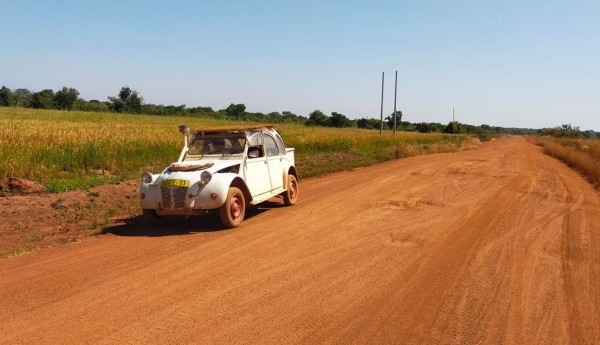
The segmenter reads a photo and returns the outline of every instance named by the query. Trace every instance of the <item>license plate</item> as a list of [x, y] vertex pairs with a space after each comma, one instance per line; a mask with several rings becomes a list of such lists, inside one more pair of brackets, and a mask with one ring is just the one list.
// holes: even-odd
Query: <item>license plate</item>
[[186, 180], [176, 179], [167, 179], [169, 180], [164, 180], [162, 183], [162, 187], [189, 187], [190, 185], [190, 181]]

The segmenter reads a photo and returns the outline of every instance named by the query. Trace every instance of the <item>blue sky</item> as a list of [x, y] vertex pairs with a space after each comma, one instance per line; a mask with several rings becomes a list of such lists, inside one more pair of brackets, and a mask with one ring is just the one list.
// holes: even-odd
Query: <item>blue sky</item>
[[493, 1], [478, 0], [370, 1], [242, 1], [236, 0], [210, 1], [30, 1], [0, 0], [0, 29], [3, 34], [0, 52], [0, 85], [37, 91], [46, 88], [76, 87], [83, 98], [105, 100], [126, 85], [138, 91], [148, 103], [224, 108], [231, 103], [244, 103], [252, 112], [291, 111], [304, 116], [316, 108], [328, 114], [335, 110], [352, 118], [379, 117], [381, 73], [386, 72], [384, 111], [386, 115], [393, 111], [394, 71], [398, 71], [398, 109], [403, 111], [405, 120], [413, 122], [449, 122], [455, 106], [457, 120], [474, 125], [485, 124], [509, 127], [551, 127], [567, 123], [600, 132], [600, 0]]

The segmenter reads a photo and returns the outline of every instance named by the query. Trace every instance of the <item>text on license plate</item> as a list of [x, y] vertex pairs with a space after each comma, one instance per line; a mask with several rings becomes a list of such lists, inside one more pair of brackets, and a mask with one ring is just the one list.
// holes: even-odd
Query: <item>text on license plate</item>
[[190, 181], [186, 180], [176, 179], [167, 179], [169, 180], [164, 180], [162, 183], [162, 187], [189, 187], [190, 185]]

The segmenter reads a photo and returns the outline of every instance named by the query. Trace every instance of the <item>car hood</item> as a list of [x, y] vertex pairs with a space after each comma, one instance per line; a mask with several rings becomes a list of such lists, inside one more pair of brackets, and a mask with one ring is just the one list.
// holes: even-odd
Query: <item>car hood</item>
[[212, 173], [213, 173], [222, 169], [236, 165], [241, 164], [242, 160], [241, 158], [239, 159], [233, 159], [221, 160], [217, 159], [213, 160], [209, 159], [194, 161], [175, 162], [169, 165], [165, 172], [167, 171], [174, 172], [181, 172], [196, 171], [207, 170]]

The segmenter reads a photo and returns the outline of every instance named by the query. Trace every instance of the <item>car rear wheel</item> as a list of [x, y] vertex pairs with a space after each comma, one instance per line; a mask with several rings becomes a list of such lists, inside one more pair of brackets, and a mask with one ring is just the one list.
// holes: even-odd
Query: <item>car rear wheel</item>
[[295, 176], [293, 175], [289, 175], [288, 180], [288, 186], [287, 190], [283, 194], [284, 204], [288, 206], [292, 206], [296, 204], [298, 197], [298, 182]]
[[230, 187], [228, 193], [226, 201], [220, 208], [220, 218], [223, 225], [228, 228], [234, 228], [239, 226], [243, 220], [245, 215], [245, 208], [246, 206], [244, 196], [242, 192], [239, 188], [235, 187]]

